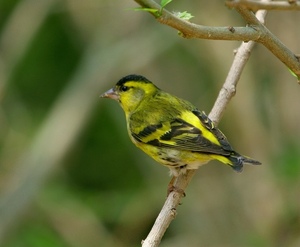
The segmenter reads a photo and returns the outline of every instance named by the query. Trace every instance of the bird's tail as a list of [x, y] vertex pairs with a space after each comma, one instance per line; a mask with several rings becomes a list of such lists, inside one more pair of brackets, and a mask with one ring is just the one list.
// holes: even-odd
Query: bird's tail
[[229, 165], [237, 172], [242, 172], [243, 168], [243, 165], [261, 165], [261, 163], [260, 162], [245, 156], [243, 156], [235, 152], [228, 157], [228, 158], [230, 162], [228, 165]]

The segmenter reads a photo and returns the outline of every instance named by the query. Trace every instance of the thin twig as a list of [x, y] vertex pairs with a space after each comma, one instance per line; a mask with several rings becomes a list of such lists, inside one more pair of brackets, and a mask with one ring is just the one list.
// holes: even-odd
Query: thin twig
[[270, 2], [266, 2], [250, 0], [234, 0], [230, 1], [226, 1], [225, 3], [228, 7], [235, 8], [241, 6], [246, 8], [255, 12], [260, 9], [268, 10], [293, 11], [299, 11], [300, 9], [300, 1], [282, 1]]
[[[250, 56], [251, 51], [255, 43], [252, 41], [247, 43], [242, 43], [238, 49], [231, 67], [224, 84], [212, 109], [209, 115], [210, 119], [217, 124], [220, 120], [231, 98], [235, 95], [236, 87], [242, 72]], [[180, 202], [183, 195], [184, 194], [177, 191], [172, 191], [169, 195], [164, 205], [153, 226], [146, 239], [142, 243], [142, 247], [155, 247], [159, 246], [161, 240], [165, 232], [176, 215], [176, 209]], [[192, 179], [197, 170], [187, 170], [187, 173], [178, 177], [173, 185], [177, 188], [184, 191]], [[266, 14], [266, 11], [258, 11], [256, 16], [262, 23]]]
[[250, 25], [255, 29], [259, 29], [261, 34], [261, 35], [258, 40], [255, 40], [258, 42], [262, 44], [269, 50], [281, 61], [296, 74], [298, 78], [298, 82], [299, 82], [300, 76], [300, 65], [299, 58], [282, 43], [271, 31], [269, 31], [263, 23], [259, 21], [252, 11], [244, 7], [239, 6], [236, 9], [239, 13], [248, 23]]

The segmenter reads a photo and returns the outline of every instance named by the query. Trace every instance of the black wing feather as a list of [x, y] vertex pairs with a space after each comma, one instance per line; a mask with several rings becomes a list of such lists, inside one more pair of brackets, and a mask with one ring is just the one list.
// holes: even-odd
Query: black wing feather
[[[209, 140], [205, 138], [202, 134], [201, 130], [183, 120], [184, 119], [177, 118], [172, 121], [171, 122], [167, 132], [160, 136], [149, 141], [145, 142], [142, 139], [162, 129], [169, 123], [161, 123], [154, 125], [150, 125], [146, 127], [138, 133], [131, 133], [134, 139], [139, 142], [144, 142], [146, 144], [159, 147], [163, 147], [195, 152], [208, 153], [229, 156], [232, 150], [225, 137], [217, 128], [215, 128], [211, 120], [204, 114], [195, 110], [194, 113], [205, 126], [207, 128], [220, 140], [221, 146], [213, 143]], [[222, 147], [225, 146], [226, 148]]]

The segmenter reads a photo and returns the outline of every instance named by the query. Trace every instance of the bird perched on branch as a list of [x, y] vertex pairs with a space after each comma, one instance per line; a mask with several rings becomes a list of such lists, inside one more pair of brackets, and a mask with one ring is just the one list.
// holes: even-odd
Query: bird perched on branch
[[101, 97], [114, 99], [119, 102], [126, 115], [127, 127], [130, 138], [135, 145], [159, 163], [170, 168], [171, 173], [176, 177], [183, 173], [188, 169], [195, 169], [211, 160], [217, 160], [231, 167], [237, 172], [241, 172], [244, 164], [258, 165], [262, 163], [242, 155], [234, 151], [224, 135], [207, 116], [204, 112], [200, 111], [189, 102], [172, 95], [161, 90], [150, 81], [144, 77], [139, 75], [129, 75], [119, 80], [113, 88], [101, 95]]

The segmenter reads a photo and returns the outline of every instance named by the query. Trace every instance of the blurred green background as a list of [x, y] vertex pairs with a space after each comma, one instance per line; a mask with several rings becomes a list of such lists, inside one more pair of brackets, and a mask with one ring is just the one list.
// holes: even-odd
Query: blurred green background
[[[159, 165], [132, 145], [127, 135], [124, 114], [116, 102], [99, 98], [100, 94], [110, 88], [123, 76], [133, 73], [141, 74], [153, 81], [161, 88], [192, 102], [205, 112], [209, 113], [229, 70], [233, 57], [233, 51], [239, 46], [239, 42], [184, 39], [177, 35], [177, 31], [156, 22], [148, 13], [132, 11], [137, 5], [134, 1], [76, 0], [1, 0], [0, 5], [0, 219], [0, 246], [11, 247], [92, 247], [105, 246], [109, 247], [138, 246], [147, 235], [166, 197], [166, 189], [170, 178], [167, 169]], [[179, 207], [177, 217], [168, 230], [161, 247], [198, 246], [214, 247], [257, 246], [300, 246], [300, 109], [300, 87], [286, 67], [261, 45], [257, 45], [254, 50], [240, 80], [236, 95], [228, 107], [219, 125], [237, 151], [259, 160], [264, 164], [259, 167], [245, 167], [243, 174], [237, 174], [227, 167], [217, 162], [201, 167], [187, 190], [187, 196]], [[225, 7], [223, 1], [175, 1], [168, 6], [169, 10], [189, 11], [195, 16], [192, 21], [203, 25], [224, 26], [237, 26], [246, 24], [236, 12]], [[294, 53], [300, 53], [300, 15], [296, 12], [271, 12], [267, 17], [267, 25]]]

